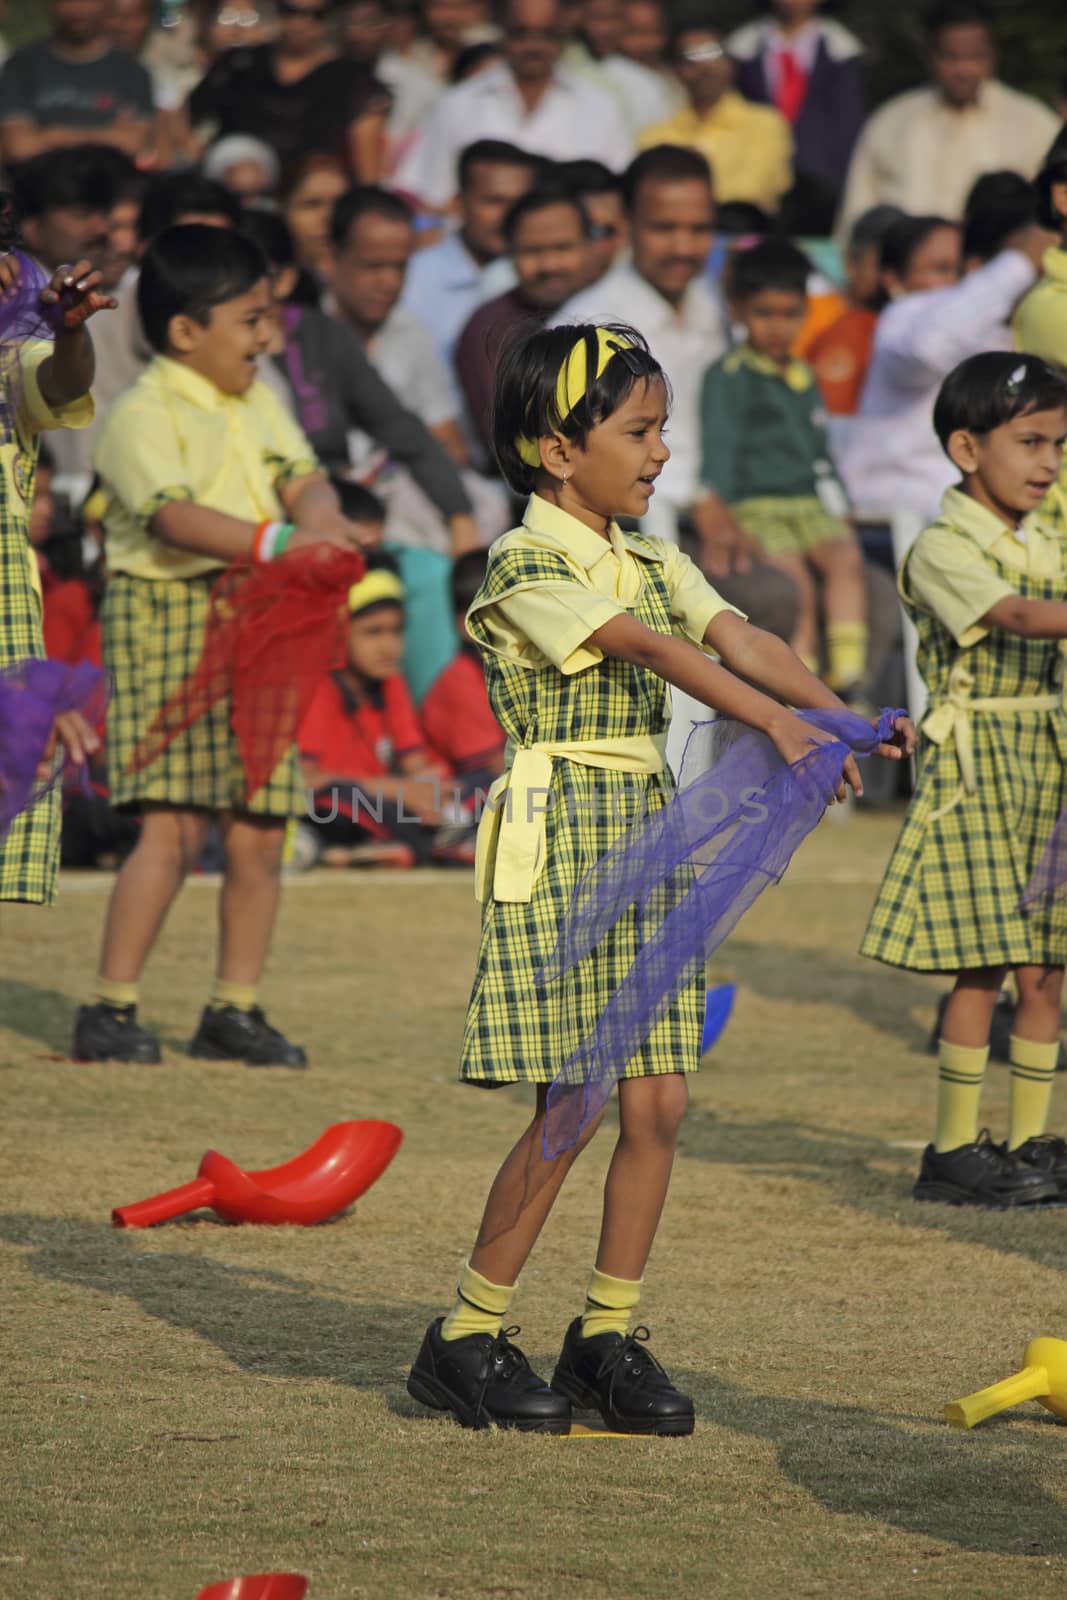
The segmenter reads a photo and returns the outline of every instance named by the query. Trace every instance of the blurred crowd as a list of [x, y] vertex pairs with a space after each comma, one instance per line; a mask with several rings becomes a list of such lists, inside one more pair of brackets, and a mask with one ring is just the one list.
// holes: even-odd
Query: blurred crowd
[[[977, 350], [1011, 347], [1010, 318], [1056, 240], [1041, 228], [1033, 183], [1065, 114], [999, 79], [995, 30], [981, 0], [939, 0], [925, 13], [915, 87], [873, 110], [865, 102], [866, 46], [815, 0], [771, 0], [736, 31], [722, 32], [702, 0], [222, 0], [49, 0], [46, 34], [9, 55], [0, 77], [0, 155], [28, 248], [49, 269], [84, 256], [99, 264], [119, 309], [93, 322], [98, 419], [152, 357], [136, 309], [137, 262], [149, 241], [172, 224], [196, 222], [249, 232], [267, 258], [275, 313], [258, 371], [294, 414], [344, 498], [346, 516], [380, 528], [382, 552], [352, 605], [346, 652], [315, 702], [300, 740], [312, 805], [293, 850], [296, 863], [469, 861], [471, 806], [505, 759], [462, 617], [481, 579], [487, 546], [518, 519], [488, 446], [495, 364], [509, 340], [541, 324], [625, 320], [641, 329], [672, 381], [671, 452], [644, 530], [683, 544], [729, 601], [793, 645], [857, 706], [901, 700], [906, 683], [893, 565], [953, 477], [929, 426], [933, 396], [948, 370]], [[107, 509], [93, 471], [94, 428], [57, 435], [40, 459], [31, 524], [43, 582], [47, 650], [65, 659], [99, 658]], [[137, 822], [110, 809], [100, 767], [94, 794], [70, 796], [63, 844], [67, 864], [111, 863], [129, 847]]]

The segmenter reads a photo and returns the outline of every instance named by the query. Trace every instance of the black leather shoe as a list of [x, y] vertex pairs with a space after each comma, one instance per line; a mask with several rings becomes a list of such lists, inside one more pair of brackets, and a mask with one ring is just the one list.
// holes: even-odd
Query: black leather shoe
[[1067, 1199], [1067, 1140], [1051, 1133], [1030, 1138], [1010, 1152], [1017, 1159], [1056, 1182], [1060, 1199]]
[[158, 1064], [162, 1060], [158, 1039], [137, 1022], [136, 1006], [117, 1008], [101, 1002], [78, 1007], [71, 1055], [78, 1061], [115, 1061], [138, 1064]]
[[694, 1409], [692, 1400], [678, 1391], [647, 1347], [648, 1327], [639, 1327], [626, 1337], [614, 1332], [586, 1338], [581, 1337], [581, 1318], [576, 1318], [568, 1329], [551, 1386], [579, 1408], [598, 1410], [609, 1429], [616, 1432], [659, 1435], [689, 1435], [694, 1429]]
[[263, 1010], [257, 1006], [246, 1012], [228, 1005], [204, 1008], [196, 1035], [189, 1045], [187, 1053], [194, 1058], [220, 1060], [239, 1060], [252, 1067], [280, 1066], [292, 1069], [303, 1069], [308, 1063], [303, 1049], [287, 1040], [282, 1033], [268, 1024]]
[[571, 1423], [570, 1404], [532, 1371], [523, 1352], [510, 1339], [521, 1330], [511, 1326], [498, 1335], [474, 1334], [446, 1342], [441, 1335], [443, 1317], [431, 1322], [407, 1381], [408, 1394], [427, 1407], [450, 1412], [462, 1426], [479, 1430], [493, 1425], [527, 1431], [568, 1434]]
[[999, 1209], [1031, 1205], [1058, 1198], [1060, 1186], [1048, 1171], [1040, 1170], [1017, 1152], [1008, 1152], [1005, 1146], [993, 1143], [987, 1129], [982, 1129], [977, 1141], [939, 1154], [930, 1143], [922, 1156], [920, 1173], [912, 1193], [916, 1200]]

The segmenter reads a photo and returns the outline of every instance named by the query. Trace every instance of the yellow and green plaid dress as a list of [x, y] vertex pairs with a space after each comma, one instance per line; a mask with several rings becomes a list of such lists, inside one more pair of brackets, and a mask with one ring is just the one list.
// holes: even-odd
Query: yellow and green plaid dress
[[[0, 583], [0, 669], [29, 658], [43, 658], [42, 603], [35, 556], [28, 537], [28, 508], [33, 495], [39, 436], [46, 428], [87, 426], [94, 414], [89, 395], [55, 411], [41, 397], [36, 370], [51, 353], [52, 345], [37, 341], [24, 347], [20, 357], [19, 396], [13, 407], [10, 395], [0, 404]], [[0, 900], [50, 905], [56, 899], [60, 836], [60, 794], [57, 786], [15, 820], [0, 843]]]
[[[1063, 707], [1062, 656], [1056, 641], [1025, 639], [996, 629], [963, 646], [940, 618], [909, 602], [908, 577], [914, 546], [901, 571], [901, 592], [919, 634], [918, 662], [932, 699], [919, 747], [919, 781], [878, 895], [861, 948], [863, 954], [909, 970], [953, 973], [985, 966], [1067, 963], [1067, 909], [1060, 902], [1020, 912], [1017, 905], [1067, 798], [1067, 714]], [[1035, 599], [1067, 599], [1067, 575], [1062, 571], [1034, 577], [995, 555], [988, 534], [972, 512], [973, 558], [984, 565], [994, 601], [998, 591]]]
[[[576, 746], [594, 759], [598, 748], [626, 748], [664, 740], [667, 719], [664, 682], [650, 671], [601, 655], [588, 636], [626, 610], [656, 632], [683, 636], [699, 644], [710, 620], [727, 606], [687, 558], [663, 541], [611, 531], [610, 543], [535, 495], [529, 502], [523, 525], [493, 545], [486, 580], [468, 616], [468, 628], [484, 654], [490, 702], [519, 759], [541, 746]], [[594, 951], [558, 980], [541, 987], [534, 977], [553, 949], [561, 920], [580, 879], [632, 824], [664, 806], [674, 787], [668, 770], [608, 770], [562, 755], [548, 761], [547, 791], [529, 790], [544, 828], [531, 880], [514, 888], [501, 883], [500, 842], [488, 864], [480, 946], [460, 1065], [463, 1080], [491, 1086], [512, 1082], [548, 1082], [591, 1029], [638, 953], [637, 930], [632, 916], [621, 919]], [[706, 986], [698, 978], [682, 993], [627, 1066], [628, 1077], [698, 1069]], [[498, 841], [510, 824], [501, 807]]]

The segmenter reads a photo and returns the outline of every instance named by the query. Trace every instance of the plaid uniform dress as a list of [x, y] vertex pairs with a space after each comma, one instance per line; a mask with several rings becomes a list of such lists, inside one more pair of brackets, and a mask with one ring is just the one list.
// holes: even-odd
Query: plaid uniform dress
[[[1067, 911], [1062, 904], [1036, 905], [1024, 915], [1016, 907], [1067, 798], [1067, 712], [1061, 710], [969, 711], [976, 788], [961, 794], [961, 768], [954, 740], [937, 746], [924, 736], [919, 744], [920, 775], [903, 828], [888, 865], [861, 947], [862, 954], [911, 970], [952, 973], [984, 966], [1067, 963]], [[1022, 638], [997, 630], [963, 650], [945, 625], [927, 613], [909, 606], [919, 634], [918, 661], [934, 707], [947, 698], [951, 671], [962, 662], [973, 676], [972, 699], [1060, 694], [1063, 658], [1055, 641]], [[1063, 600], [1067, 595], [1067, 577], [1035, 578], [1003, 564], [987, 549], [981, 558], [1023, 598]]]
[[[486, 895], [476, 973], [466, 1021], [460, 1077], [490, 1087], [518, 1081], [547, 1083], [595, 1025], [609, 997], [627, 973], [639, 949], [633, 917], [622, 918], [590, 955], [549, 986], [538, 985], [534, 976], [554, 947], [558, 928], [580, 878], [632, 823], [663, 807], [674, 789], [670, 773], [647, 774], [604, 771], [561, 758], [554, 762], [546, 816], [545, 862], [527, 903], [504, 902]], [[666, 732], [664, 681], [650, 671], [610, 658], [568, 676], [550, 664], [536, 670], [499, 659], [486, 646], [485, 626], [476, 610], [468, 619], [469, 630], [483, 649], [490, 702], [498, 720], [516, 747], [556, 741], [586, 742]], [[653, 1028], [624, 1073], [630, 1077], [698, 1070], [706, 988], [701, 975], [679, 994], [665, 1018]], [[513, 549], [493, 555], [478, 602], [501, 600], [513, 592], [561, 582], [561, 560], [547, 551]], [[630, 549], [644, 548], [652, 558], [642, 564], [643, 585], [631, 613], [656, 633], [675, 633], [671, 594], [652, 543], [631, 536]], [[670, 887], [664, 893], [664, 913], [672, 902]]]

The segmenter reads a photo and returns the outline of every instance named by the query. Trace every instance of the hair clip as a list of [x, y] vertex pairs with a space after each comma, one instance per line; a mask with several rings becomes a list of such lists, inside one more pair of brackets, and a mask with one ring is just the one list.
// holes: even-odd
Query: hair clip
[[1008, 393], [1013, 394], [1022, 386], [1028, 375], [1028, 368], [1025, 361], [1013, 371], [1007, 380], [1006, 387]]

